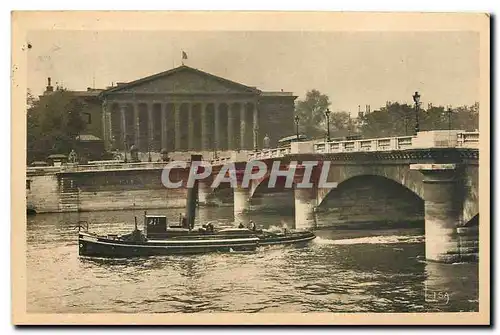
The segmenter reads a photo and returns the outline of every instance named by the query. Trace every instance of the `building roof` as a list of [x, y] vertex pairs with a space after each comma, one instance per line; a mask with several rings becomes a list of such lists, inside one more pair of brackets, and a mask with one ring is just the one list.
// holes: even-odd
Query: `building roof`
[[118, 92], [133, 88], [142, 84], [156, 80], [162, 78], [168, 77], [181, 72], [187, 72], [194, 73], [212, 80], [238, 88], [249, 93], [255, 93], [260, 95], [261, 91], [254, 87], [247, 86], [203, 71], [184, 65], [159, 73], [152, 75], [130, 82], [126, 83], [122, 83], [116, 86], [105, 90], [98, 95], [101, 97], [103, 97], [109, 94]]
[[293, 96], [293, 92], [284, 92], [282, 91], [278, 92], [274, 92], [266, 91], [268, 92], [263, 91], [262, 94], [262, 96]]

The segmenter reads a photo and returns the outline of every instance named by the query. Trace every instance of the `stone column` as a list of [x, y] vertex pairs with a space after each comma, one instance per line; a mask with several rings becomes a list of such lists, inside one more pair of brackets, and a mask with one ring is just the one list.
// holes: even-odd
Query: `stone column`
[[206, 116], [206, 103], [201, 103], [200, 106], [200, 110], [201, 118], [200, 123], [201, 121], [201, 146], [203, 151], [208, 150], [209, 146], [208, 137], [208, 132]]
[[180, 104], [175, 103], [174, 105], [175, 121], [174, 128], [175, 126], [175, 151], [179, 151], [181, 148], [181, 131], [180, 112]]
[[240, 106], [240, 149], [246, 149], [245, 145], [246, 145], [245, 141], [246, 131], [246, 117], [245, 119], [246, 113], [246, 105], [245, 103], [241, 103]]
[[227, 111], [228, 117], [228, 127], [227, 131], [228, 143], [228, 150], [233, 150], [234, 148], [234, 117], [232, 108], [232, 103], [228, 103], [228, 113]]
[[259, 112], [258, 107], [258, 102], [256, 105], [254, 102], [253, 117], [253, 149], [257, 149], [258, 148], [259, 134], [259, 115], [258, 117]]
[[135, 103], [134, 106], [134, 143], [136, 147], [136, 148], [140, 149], [140, 122], [139, 109], [140, 103]]
[[188, 150], [194, 150], [194, 121], [193, 104], [189, 102], [188, 107]]
[[161, 149], [169, 150], [168, 149], [168, 140], [167, 115], [167, 106], [169, 106], [165, 103], [161, 105]]
[[303, 179], [305, 170], [304, 166], [297, 166], [295, 170], [294, 198], [295, 208], [295, 229], [308, 229], [316, 227], [316, 223], [315, 210], [317, 202], [317, 188], [315, 184], [313, 187], [305, 188], [298, 188], [297, 186]]
[[214, 141], [213, 146], [216, 151], [220, 150], [220, 129], [219, 110], [220, 105], [217, 101], [214, 104]]
[[152, 151], [153, 148], [152, 148], [154, 136], [154, 132], [153, 115], [153, 109], [154, 105], [153, 103], [149, 103], [147, 104], [148, 112], [148, 139], [147, 143], [148, 147], [147, 149], [148, 151]]
[[233, 194], [234, 204], [234, 222], [243, 222], [244, 218], [244, 214], [249, 210], [250, 206], [250, 187], [242, 187], [241, 185], [244, 173], [244, 170], [237, 170], [236, 173], [237, 182], [237, 186], [234, 190]]
[[460, 260], [459, 240], [457, 232], [457, 227], [460, 222], [461, 216], [461, 210], [463, 198], [458, 183], [456, 176], [456, 164], [413, 164], [409, 167], [413, 170], [418, 170], [423, 173], [424, 177], [423, 183], [424, 189], [425, 225], [425, 241], [426, 259], [433, 261], [452, 263]]
[[111, 124], [109, 120], [110, 116], [108, 112], [108, 104], [106, 100], [104, 100], [102, 104], [102, 127], [103, 139], [105, 147], [106, 150], [109, 151], [111, 147], [111, 129], [110, 124]]
[[109, 147], [110, 149], [113, 145], [116, 147], [118, 147], [115, 140], [113, 132], [112, 112], [112, 111], [109, 105], [106, 108], [107, 115], [107, 119], [109, 134], [108, 132]]
[[127, 106], [125, 103], [121, 103], [120, 106], [121, 126], [121, 139], [123, 147], [123, 150], [127, 151], [126, 144], [127, 139], [126, 116], [126, 112]]

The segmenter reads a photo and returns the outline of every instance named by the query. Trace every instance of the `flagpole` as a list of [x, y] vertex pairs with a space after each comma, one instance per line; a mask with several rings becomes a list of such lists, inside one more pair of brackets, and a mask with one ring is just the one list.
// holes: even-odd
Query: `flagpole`
[[183, 66], [184, 64], [184, 60], [187, 60], [188, 58], [187, 53], [183, 50], [181, 50], [181, 62]]

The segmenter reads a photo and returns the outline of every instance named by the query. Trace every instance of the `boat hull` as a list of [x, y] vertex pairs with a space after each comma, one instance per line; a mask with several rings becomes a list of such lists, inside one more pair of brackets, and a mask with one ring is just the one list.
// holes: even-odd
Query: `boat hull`
[[200, 254], [216, 252], [249, 251], [254, 251], [258, 245], [258, 238], [254, 237], [248, 238], [222, 239], [198, 240], [200, 239], [184, 240], [158, 241], [125, 241], [110, 239], [89, 234], [79, 233], [79, 256], [107, 257], [133, 257], [163, 255], [177, 255]]
[[307, 245], [311, 241], [316, 237], [312, 232], [306, 231], [304, 232], [298, 232], [282, 235], [265, 237], [265, 238], [261, 237], [259, 241], [259, 246], [283, 245], [291, 245], [299, 247]]
[[273, 246], [280, 245], [301, 247], [306, 245], [316, 237], [312, 232], [305, 231], [303, 232], [294, 232], [285, 234], [255, 235], [250, 236], [246, 235], [201, 235], [181, 236], [171, 237], [167, 239], [152, 239], [145, 241], [126, 241], [114, 238], [105, 237], [85, 232], [80, 232], [78, 241], [79, 245], [79, 256], [102, 257], [114, 257], [118, 258], [163, 255], [178, 255], [201, 254], [216, 252], [227, 252], [254, 251], [259, 247]]

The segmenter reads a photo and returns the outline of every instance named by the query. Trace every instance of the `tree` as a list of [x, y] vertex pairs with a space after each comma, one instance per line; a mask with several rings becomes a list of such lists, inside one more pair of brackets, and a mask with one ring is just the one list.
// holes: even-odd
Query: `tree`
[[[371, 113], [365, 114], [360, 120], [360, 130], [365, 138], [413, 135], [415, 130], [416, 120], [415, 109], [411, 105], [394, 102], [378, 109]], [[449, 113], [443, 106], [432, 106], [427, 110], [419, 109], [419, 125], [420, 131], [439, 130], [444, 130], [450, 127]], [[472, 106], [463, 106], [452, 109], [451, 120], [451, 128], [456, 129], [472, 131], [478, 128], [478, 120], [479, 106], [476, 104]]]
[[331, 113], [329, 118], [331, 127], [331, 138], [340, 137], [344, 137], [356, 132], [357, 125], [355, 120], [351, 118], [351, 116], [348, 112], [344, 111], [336, 112]]
[[476, 102], [473, 106], [461, 106], [453, 109], [452, 120], [452, 129], [461, 129], [469, 131], [474, 131], [479, 129], [479, 103]]
[[304, 100], [300, 100], [296, 103], [295, 112], [299, 119], [299, 126], [302, 132], [308, 136], [313, 138], [316, 137], [323, 137], [326, 131], [325, 120], [325, 112], [330, 104], [329, 98], [326, 94], [321, 94], [318, 90], [314, 89], [307, 92]]
[[49, 95], [43, 96], [37, 100], [28, 91], [27, 102], [28, 106], [27, 115], [27, 154], [28, 162], [35, 160], [44, 160], [49, 154], [58, 153], [68, 154], [70, 150], [75, 148], [76, 137], [85, 129], [85, 123], [80, 116], [84, 106], [83, 101], [72, 94], [62, 89], [60, 89]]
[[439, 130], [448, 129], [448, 119], [447, 114], [443, 106], [432, 106], [421, 114], [420, 123], [420, 128], [422, 131], [431, 130]]

